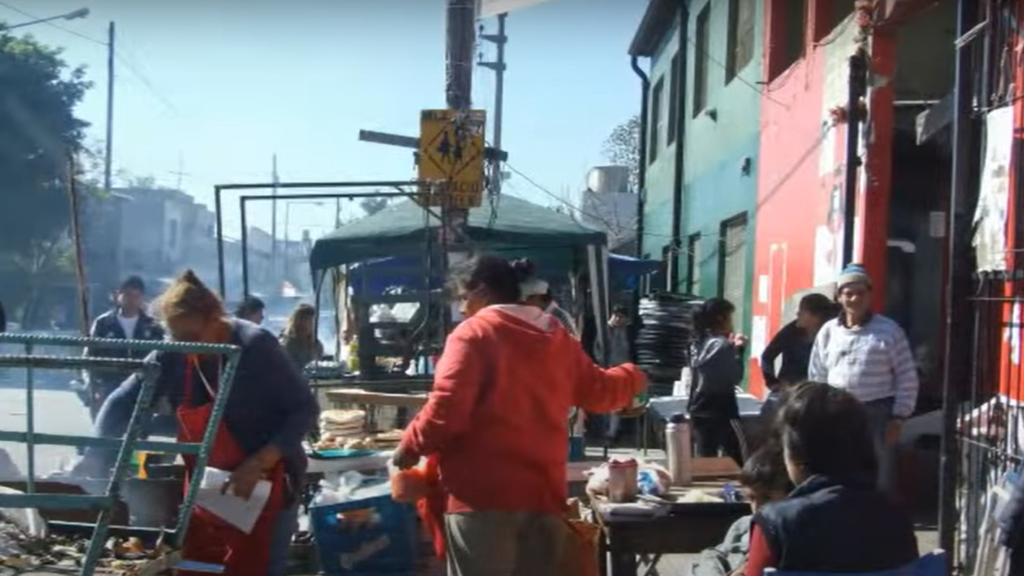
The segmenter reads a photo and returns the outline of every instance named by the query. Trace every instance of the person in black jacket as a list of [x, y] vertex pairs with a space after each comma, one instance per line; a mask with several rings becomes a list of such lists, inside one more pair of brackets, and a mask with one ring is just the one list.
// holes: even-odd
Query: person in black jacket
[[[156, 320], [144, 311], [145, 285], [139, 276], [128, 276], [115, 293], [116, 306], [111, 310], [97, 317], [90, 330], [90, 338], [142, 340], [163, 340], [165, 336], [164, 330]], [[90, 410], [91, 419], [95, 420], [98, 411], [109, 394], [114, 390], [129, 376], [130, 372], [106, 369], [85, 371], [86, 385], [82, 399]], [[85, 349], [85, 356], [90, 357], [141, 359], [149, 354], [148, 350], [106, 349], [99, 347], [90, 347]]]
[[0, 333], [6, 332], [6, 326], [7, 324], [5, 311], [3, 307], [2, 302], [0, 302]]
[[[762, 353], [760, 363], [763, 377], [770, 394], [764, 402], [761, 417], [767, 420], [773, 416], [777, 408], [779, 394], [786, 386], [805, 381], [808, 376], [808, 368], [815, 337], [822, 326], [838, 314], [838, 306], [824, 294], [815, 293], [804, 296], [799, 303], [796, 319], [785, 326], [774, 336]], [[781, 357], [781, 367], [776, 371], [776, 360]]]

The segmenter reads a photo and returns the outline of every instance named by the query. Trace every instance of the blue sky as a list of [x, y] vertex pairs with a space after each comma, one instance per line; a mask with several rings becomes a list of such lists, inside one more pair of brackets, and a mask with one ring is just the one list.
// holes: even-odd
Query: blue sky
[[[182, 188], [211, 206], [213, 184], [269, 180], [272, 154], [278, 154], [281, 180], [400, 180], [414, 177], [411, 151], [357, 141], [360, 128], [417, 135], [419, 109], [444, 107], [444, 0], [1, 0], [0, 17], [13, 25], [28, 19], [11, 7], [42, 17], [64, 13], [86, 6], [92, 11], [87, 19], [58, 23], [65, 31], [43, 24], [24, 28], [42, 42], [63, 47], [69, 64], [85, 64], [95, 85], [79, 109], [80, 116], [93, 123], [90, 138], [99, 141], [104, 133], [106, 47], [94, 40], [105, 40], [108, 21], [116, 21], [118, 51], [115, 96], [114, 167], [140, 176], [153, 175], [162, 185], [177, 186], [179, 165], [183, 166]], [[553, 0], [509, 15], [504, 134], [510, 164], [555, 195], [570, 198], [583, 188], [586, 169], [605, 163], [600, 144], [613, 127], [639, 110], [639, 82], [630, 68], [626, 51], [647, 3], [643, 0]], [[292, 238], [306, 228], [317, 236], [333, 223], [333, 209], [297, 203], [289, 211]], [[494, 74], [479, 67], [474, 77], [474, 105], [491, 110], [494, 97]], [[558, 205], [559, 201], [515, 175], [505, 191], [545, 205]], [[270, 207], [256, 204], [248, 221], [269, 230]], [[229, 213], [227, 230], [230, 235], [238, 213]], [[483, 42], [481, 49], [489, 60], [494, 48]], [[492, 19], [482, 23], [490, 32], [497, 23]], [[345, 216], [359, 213], [353, 206]]]

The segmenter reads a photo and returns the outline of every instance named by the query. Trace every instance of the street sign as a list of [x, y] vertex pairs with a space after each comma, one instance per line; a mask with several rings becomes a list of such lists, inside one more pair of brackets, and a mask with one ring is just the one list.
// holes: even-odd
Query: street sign
[[532, 5], [547, 1], [548, 0], [478, 0], [477, 13], [477, 18], [485, 18], [498, 15], [499, 14], [506, 13]]
[[445, 110], [424, 110], [421, 114], [421, 129], [419, 141], [418, 168], [418, 179], [422, 182], [420, 203], [430, 206], [445, 206], [457, 209], [466, 209], [479, 206], [482, 201], [484, 186], [484, 170], [486, 113], [482, 110], [463, 111]]

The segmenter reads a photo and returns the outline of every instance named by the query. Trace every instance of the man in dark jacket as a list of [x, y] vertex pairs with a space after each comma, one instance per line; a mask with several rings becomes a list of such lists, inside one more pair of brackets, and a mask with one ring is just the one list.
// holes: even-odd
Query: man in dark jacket
[[[164, 332], [160, 325], [143, 310], [145, 286], [141, 278], [137, 276], [130, 276], [121, 285], [116, 294], [116, 307], [96, 318], [90, 332], [91, 338], [146, 340], [164, 340]], [[123, 382], [130, 374], [115, 370], [93, 370], [85, 372], [86, 384], [86, 398], [82, 399], [90, 409], [91, 418], [95, 419], [97, 412], [107, 396]], [[149, 353], [144, 350], [109, 349], [93, 347], [85, 349], [85, 356], [92, 357], [123, 358], [142, 359]]]

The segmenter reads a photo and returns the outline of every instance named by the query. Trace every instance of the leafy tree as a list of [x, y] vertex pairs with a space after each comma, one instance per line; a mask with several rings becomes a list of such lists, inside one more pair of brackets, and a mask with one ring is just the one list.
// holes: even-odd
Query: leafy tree
[[640, 131], [640, 115], [636, 115], [615, 127], [603, 143], [603, 154], [607, 160], [613, 164], [628, 167], [630, 171], [629, 182], [630, 190], [635, 192], [639, 189]]
[[371, 216], [385, 209], [389, 204], [389, 200], [386, 198], [365, 198], [360, 202], [360, 206], [367, 216]]
[[65, 269], [67, 264], [67, 233], [70, 217], [67, 188], [73, 166], [71, 159], [81, 152], [86, 123], [75, 116], [74, 109], [91, 85], [84, 78], [84, 68], [70, 68], [61, 57], [61, 51], [41, 44], [28, 37], [18, 37], [0, 30], [0, 203], [0, 274], [10, 283], [3, 291], [16, 300], [24, 299], [26, 294], [18, 291], [18, 279], [33, 275], [40, 279]]

